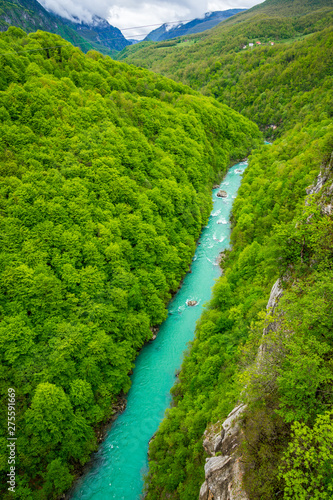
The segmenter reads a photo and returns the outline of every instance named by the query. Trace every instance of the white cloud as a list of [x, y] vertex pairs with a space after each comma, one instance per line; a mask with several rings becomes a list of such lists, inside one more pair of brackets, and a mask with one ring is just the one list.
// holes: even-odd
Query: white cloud
[[242, 9], [242, 8], [246, 9], [263, 2], [265, 0], [211, 0], [213, 1], [208, 0], [208, 10], [211, 11], [220, 11], [232, 9]]
[[[38, 0], [47, 9], [71, 20], [77, 18], [84, 22], [91, 22], [94, 14], [107, 19], [111, 25], [115, 26], [122, 30], [125, 38], [142, 38], [152, 30], [155, 26], [143, 27], [143, 26], [156, 24], [157, 25], [174, 21], [190, 20], [200, 16], [209, 11], [224, 10], [235, 8], [248, 8], [263, 1], [261, 0], [146, 0], [92, 0], [49, 0]], [[136, 29], [131, 30], [127, 29], [132, 27]]]
[[[93, 13], [102, 16], [100, 17], [104, 17], [105, 11], [102, 5], [96, 5], [92, 10], [91, 5], [88, 8], [85, 4], [85, 1], [79, 3], [74, 0], [38, 0], [41, 5], [47, 10], [51, 11], [65, 18], [72, 20], [76, 17], [81, 21], [89, 23], [92, 19]], [[90, 4], [87, 2], [88, 6]]]

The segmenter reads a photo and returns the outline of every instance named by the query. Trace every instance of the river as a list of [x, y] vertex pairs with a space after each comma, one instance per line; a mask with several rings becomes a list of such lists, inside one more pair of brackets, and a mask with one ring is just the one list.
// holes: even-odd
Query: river
[[[143, 474], [147, 472], [148, 464], [147, 458], [148, 442], [156, 431], [171, 400], [170, 390], [175, 382], [176, 372], [180, 367], [188, 342], [193, 340], [196, 322], [200, 317], [203, 307], [211, 298], [211, 289], [215, 281], [222, 273], [217, 261], [219, 253], [229, 247], [230, 229], [229, 219], [233, 201], [241, 182], [241, 176], [247, 165], [244, 161], [231, 167], [221, 184], [221, 188], [227, 192], [227, 198], [220, 198], [216, 196], [218, 189], [213, 190], [213, 209], [207, 225], [202, 232], [191, 267], [191, 272], [187, 274], [181, 287], [168, 306], [169, 315], [161, 326], [156, 340], [144, 346], [136, 360], [132, 380], [132, 385], [128, 395], [126, 409], [113, 424], [106, 438], [95, 455], [92, 466], [78, 482], [71, 497], [72, 500], [140, 500], [143, 486]], [[197, 306], [187, 306], [187, 300], [197, 300]]]

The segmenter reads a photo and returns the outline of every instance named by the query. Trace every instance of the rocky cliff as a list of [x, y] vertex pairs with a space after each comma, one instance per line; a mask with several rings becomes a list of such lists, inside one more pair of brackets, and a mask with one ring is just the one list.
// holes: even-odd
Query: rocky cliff
[[237, 420], [244, 410], [245, 405], [240, 405], [234, 408], [222, 425], [222, 431], [216, 434], [213, 428], [205, 431], [205, 438], [203, 444], [205, 451], [212, 456], [206, 459], [205, 470], [205, 481], [201, 487], [199, 500], [248, 500], [247, 496], [241, 487], [242, 474], [243, 474], [241, 463], [239, 458], [235, 452], [241, 441], [241, 431]]
[[[242, 440], [242, 432], [239, 424], [239, 420], [246, 407], [243, 403], [234, 408], [223, 423], [221, 432], [215, 433], [220, 424], [218, 423], [205, 431], [204, 436], [203, 446], [205, 450], [211, 457], [206, 459], [205, 470], [205, 482], [201, 485], [199, 500], [249, 500], [249, 498], [242, 488], [242, 478], [244, 471], [242, 465], [240, 453], [240, 447]], [[280, 278], [273, 285], [267, 305], [268, 316], [272, 316], [276, 309], [277, 304], [283, 293]], [[278, 321], [274, 318], [263, 331], [264, 336], [271, 330], [276, 331], [278, 327]], [[260, 345], [258, 356], [258, 369], [264, 352], [263, 347]]]

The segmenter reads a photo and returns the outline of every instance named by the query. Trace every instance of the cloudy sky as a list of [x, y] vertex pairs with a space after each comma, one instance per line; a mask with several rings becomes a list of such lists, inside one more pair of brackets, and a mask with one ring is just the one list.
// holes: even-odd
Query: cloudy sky
[[158, 26], [143, 27], [149, 25], [158, 25], [168, 22], [184, 20], [190, 20], [202, 16], [205, 12], [238, 8], [248, 8], [264, 1], [262, 0], [144, 0], [38, 0], [45, 8], [69, 19], [73, 19], [74, 16], [85, 22], [89, 22], [94, 14], [107, 19], [111, 25], [115, 26], [122, 30], [125, 38], [141, 38]]

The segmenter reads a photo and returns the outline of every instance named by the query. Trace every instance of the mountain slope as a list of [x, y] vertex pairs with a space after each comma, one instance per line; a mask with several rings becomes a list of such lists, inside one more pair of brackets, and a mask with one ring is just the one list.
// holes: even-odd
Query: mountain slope
[[255, 15], [259, 12], [274, 16], [296, 17], [305, 15], [309, 13], [312, 13], [319, 9], [331, 6], [330, 2], [326, 0], [267, 0], [262, 4], [257, 5], [251, 8], [251, 12]]
[[231, 9], [224, 11], [218, 11], [205, 14], [204, 18], [197, 18], [189, 22], [177, 25], [172, 25], [164, 24], [147, 35], [144, 41], [158, 41], [169, 40], [178, 37], [202, 32], [212, 28], [224, 20], [244, 10], [245, 9]]
[[[112, 26], [108, 23], [108, 21], [98, 16], [93, 16], [92, 23], [88, 24], [83, 22], [74, 22], [64, 18], [62, 18], [51, 13], [57, 19], [59, 19], [62, 24], [76, 31], [79, 35], [92, 44], [95, 48], [105, 54], [105, 48], [108, 48], [112, 50], [120, 51], [127, 46], [131, 44], [123, 35], [119, 29]], [[59, 31], [58, 34], [62, 35]]]
[[199, 90], [205, 87], [209, 81], [215, 80], [223, 70], [226, 58], [230, 52], [229, 62], [235, 53], [243, 52], [243, 47], [251, 42], [255, 44], [258, 40], [263, 44], [268, 44], [272, 41], [276, 44], [312, 33], [332, 24], [333, 8], [331, 0], [306, 0], [298, 4], [296, 17], [293, 1], [284, 1], [266, 0], [264, 3], [228, 19], [208, 32], [188, 37], [155, 44], [144, 42], [125, 49], [116, 57], [138, 66], [145, 67], [176, 80], [186, 83]]
[[53, 32], [59, 28], [54, 18], [35, 0], [14, 0], [10, 2], [4, 0], [0, 0], [0, 15], [1, 31], [5, 31], [10, 26], [17, 26], [25, 29], [29, 32], [36, 31], [39, 29], [43, 29], [47, 31]]
[[6, 31], [9, 26], [17, 26], [29, 33], [39, 30], [60, 34], [65, 39], [78, 46], [85, 52], [91, 49], [95, 49], [105, 53], [110, 53], [110, 50], [117, 51], [121, 50], [129, 44], [118, 29], [113, 27], [105, 20], [95, 16], [94, 22], [90, 25], [78, 22], [76, 23], [52, 14], [45, 9], [42, 5], [35, 0], [16, 0], [10, 1], [4, 0], [0, 0], [0, 31]]

